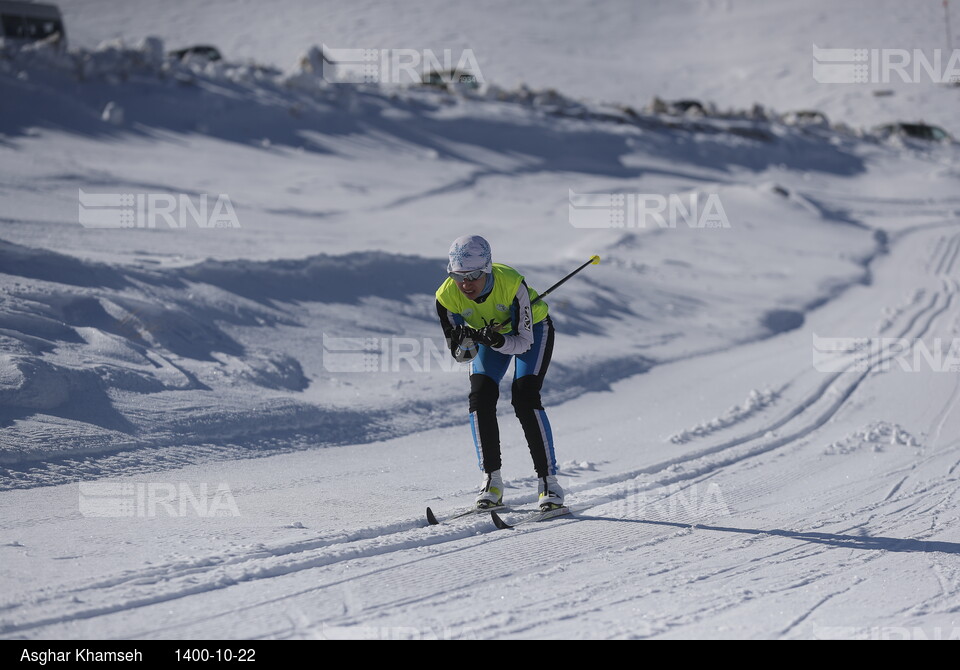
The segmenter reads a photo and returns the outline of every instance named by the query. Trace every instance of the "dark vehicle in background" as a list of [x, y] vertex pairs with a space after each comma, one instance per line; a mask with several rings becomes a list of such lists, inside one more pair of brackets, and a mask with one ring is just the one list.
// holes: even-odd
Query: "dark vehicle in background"
[[7, 42], [23, 44], [48, 40], [56, 43], [62, 48], [66, 49], [66, 33], [59, 8], [54, 5], [29, 2], [2, 0], [0, 4], [0, 36]]
[[433, 70], [423, 75], [422, 80], [423, 85], [436, 87], [446, 89], [453, 85], [461, 85], [471, 89], [475, 89], [479, 88], [479, 83], [476, 76], [472, 73], [455, 69], [443, 71]]
[[668, 113], [676, 115], [687, 115], [704, 116], [708, 114], [706, 107], [699, 100], [685, 99], [669, 102], [667, 103]]
[[658, 97], [654, 97], [652, 101], [644, 108], [647, 113], [677, 116], [702, 117], [711, 115], [714, 110], [710, 109], [708, 105], [705, 105], [698, 100], [692, 99], [684, 99], [672, 101], [665, 101]]
[[897, 123], [887, 124], [877, 127], [874, 132], [882, 139], [888, 139], [892, 137], [898, 137], [923, 140], [926, 141], [950, 143], [954, 141], [951, 135], [942, 128], [924, 123], [907, 123], [899, 122]]
[[788, 125], [813, 126], [829, 126], [829, 120], [825, 114], [816, 110], [800, 110], [798, 111], [788, 112], [781, 116], [781, 120]]
[[222, 55], [216, 47], [208, 45], [196, 45], [172, 51], [171, 50], [170, 55], [181, 60], [189, 56], [197, 56], [214, 62], [222, 60]]

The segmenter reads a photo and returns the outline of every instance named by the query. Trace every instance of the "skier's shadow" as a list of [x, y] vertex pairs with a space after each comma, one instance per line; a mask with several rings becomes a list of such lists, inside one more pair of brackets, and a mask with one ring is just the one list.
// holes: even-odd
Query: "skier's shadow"
[[916, 552], [920, 553], [939, 552], [954, 554], [960, 554], [960, 543], [877, 536], [853, 535], [813, 532], [790, 531], [778, 529], [763, 530], [747, 528], [741, 528], [641, 519], [626, 519], [609, 517], [576, 515], [579, 520], [593, 520], [614, 521], [681, 528], [752, 535], [762, 535], [775, 536], [845, 548], [868, 550], [881, 550], [895, 552]]

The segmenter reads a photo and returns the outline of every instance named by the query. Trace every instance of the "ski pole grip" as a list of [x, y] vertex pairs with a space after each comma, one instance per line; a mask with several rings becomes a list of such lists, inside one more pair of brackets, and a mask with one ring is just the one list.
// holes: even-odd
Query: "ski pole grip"
[[530, 303], [533, 304], [540, 301], [547, 295], [564, 283], [587, 266], [592, 264], [594, 265], [599, 264], [600, 260], [599, 255], [594, 255], [587, 261], [571, 272], [541, 294]]
[[[587, 261], [542, 293], [538, 295], [535, 299], [531, 301], [531, 306], [539, 302], [550, 293], [576, 274], [582, 270], [588, 265], [594, 265], [599, 264], [600, 260], [599, 255], [594, 255]], [[505, 321], [494, 325], [498, 329], [507, 323]]]

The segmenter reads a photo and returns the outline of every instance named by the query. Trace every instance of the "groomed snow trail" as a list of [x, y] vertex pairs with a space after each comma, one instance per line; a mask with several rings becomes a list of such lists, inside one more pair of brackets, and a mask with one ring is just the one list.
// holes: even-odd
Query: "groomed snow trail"
[[[612, 393], [635, 395], [641, 417], [695, 382], [706, 396], [729, 398], [731, 408], [745, 397], [742, 388], [779, 388], [775, 400], [737, 421], [679, 445], [668, 438], [686, 427], [667, 416], [653, 417], [638, 431], [635, 416], [622, 416], [627, 403], [604, 403], [604, 394], [588, 394], [553, 412], [563, 441], [578, 457], [596, 457], [582, 468], [568, 468], [568, 500], [577, 516], [500, 532], [483, 516], [427, 529], [416, 501], [430, 487], [419, 481], [400, 495], [404, 507], [380, 507], [374, 524], [347, 518], [340, 530], [291, 529], [281, 534], [238, 525], [222, 528], [224, 549], [168, 560], [134, 562], [121, 569], [100, 564], [94, 576], [57, 576], [0, 614], [2, 637], [98, 637], [101, 630], [123, 638], [331, 638], [354, 637], [538, 638], [733, 637], [783, 638], [880, 637], [957, 637], [960, 592], [957, 483], [960, 475], [960, 418], [956, 411], [960, 382], [950, 371], [907, 370], [885, 350], [830, 373], [814, 369], [814, 337], [875, 337], [950, 342], [960, 326], [957, 300], [960, 240], [954, 224], [945, 222], [904, 233], [874, 267], [873, 280], [814, 313], [803, 328], [763, 342], [671, 364], [617, 384]], [[104, 532], [103, 540], [122, 542], [122, 533], [90, 519], [62, 520], [73, 533]], [[450, 439], [426, 435], [399, 443], [401, 460], [425, 445]], [[517, 479], [507, 495], [517, 504], [532, 503], [531, 482]], [[603, 460], [604, 444], [637, 444], [632, 456]], [[426, 503], [440, 510], [456, 507], [469, 497], [464, 493]], [[168, 529], [161, 525], [157, 546], [137, 546], [144, 555], [159, 556]], [[36, 514], [49, 524], [60, 507], [38, 503]], [[322, 504], [296, 518], [323, 517]], [[39, 501], [46, 488], [17, 494]], [[9, 543], [4, 552], [26, 551]]]

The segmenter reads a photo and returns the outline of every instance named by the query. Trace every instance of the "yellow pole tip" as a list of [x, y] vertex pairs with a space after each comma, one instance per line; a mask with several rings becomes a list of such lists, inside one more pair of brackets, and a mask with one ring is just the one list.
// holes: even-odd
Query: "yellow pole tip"
[[592, 264], [597, 265], [595, 264], [599, 264], [600, 260], [600, 258], [598, 255], [594, 255], [591, 259]]

